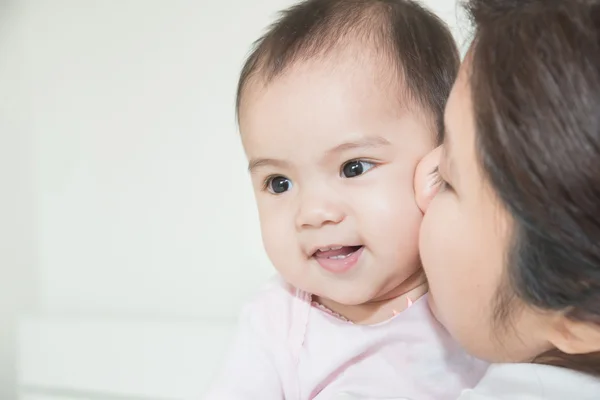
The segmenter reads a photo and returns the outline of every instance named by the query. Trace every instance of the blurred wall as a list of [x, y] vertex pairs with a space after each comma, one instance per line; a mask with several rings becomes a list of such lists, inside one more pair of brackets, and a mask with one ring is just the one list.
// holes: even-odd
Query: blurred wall
[[[135, 386], [83, 379], [84, 370], [95, 376], [107, 376], [91, 353], [77, 359], [87, 349], [101, 355], [113, 351], [132, 361], [141, 353], [126, 354], [139, 336], [153, 327], [171, 332], [147, 341], [172, 346], [180, 335], [190, 340], [180, 349], [182, 358], [196, 337], [226, 337], [242, 302], [273, 272], [262, 249], [253, 198], [234, 118], [234, 96], [238, 72], [251, 44], [280, 9], [294, 3], [290, 0], [174, 1], [144, 0], [16, 0], [0, 2], [0, 219], [1, 311], [0, 352], [0, 398], [15, 398], [17, 380], [31, 396], [67, 395], [79, 398], [89, 389], [103, 394], [152, 396], [151, 391], [137, 390], [154, 374], [176, 374], [176, 366], [138, 377]], [[455, 28], [456, 8], [453, 0], [424, 1]], [[191, 376], [202, 374], [200, 366], [185, 364]], [[161, 351], [142, 363], [160, 363]], [[16, 316], [23, 316], [18, 336]], [[169, 375], [160, 390], [168, 391]], [[209, 350], [194, 346], [199, 355]]]

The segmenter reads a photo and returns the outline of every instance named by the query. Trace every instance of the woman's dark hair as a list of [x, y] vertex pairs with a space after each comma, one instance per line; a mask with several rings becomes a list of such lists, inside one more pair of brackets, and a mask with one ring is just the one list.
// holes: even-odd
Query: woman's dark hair
[[[514, 219], [513, 243], [508, 256], [508, 285], [523, 302], [538, 309], [562, 312], [573, 320], [600, 324], [600, 0], [472, 0], [465, 3], [475, 26], [474, 42], [469, 53], [471, 94], [473, 99], [477, 137], [477, 150], [482, 168], [495, 192]], [[538, 357], [537, 362], [561, 366], [600, 376], [600, 353], [569, 356], [556, 349]], [[511, 313], [499, 309], [497, 314], [505, 317]], [[500, 307], [510, 307], [506, 302], [500, 301]]]

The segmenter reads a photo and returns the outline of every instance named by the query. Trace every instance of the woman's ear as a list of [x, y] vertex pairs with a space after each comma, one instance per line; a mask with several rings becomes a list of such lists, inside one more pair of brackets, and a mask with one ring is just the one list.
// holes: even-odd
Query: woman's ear
[[425, 213], [428, 207], [430, 202], [435, 196], [439, 188], [439, 178], [436, 171], [439, 164], [441, 153], [441, 146], [428, 153], [418, 164], [415, 171], [414, 184], [416, 203], [423, 213]]
[[555, 321], [553, 331], [549, 338], [550, 342], [561, 351], [568, 354], [583, 354], [595, 352], [600, 352], [600, 327], [597, 323], [576, 321], [560, 315]]

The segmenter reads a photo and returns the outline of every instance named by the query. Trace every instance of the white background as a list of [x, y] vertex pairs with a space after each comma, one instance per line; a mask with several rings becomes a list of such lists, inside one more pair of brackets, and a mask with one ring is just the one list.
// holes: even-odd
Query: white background
[[[0, 289], [0, 398], [55, 399], [178, 398], [202, 391], [226, 342], [241, 303], [273, 272], [262, 250], [254, 204], [234, 117], [234, 99], [238, 73], [251, 44], [276, 15], [276, 11], [293, 3], [289, 0], [170, 1], [150, 0], [16, 0], [0, 2]], [[454, 0], [424, 1], [455, 28], [457, 11]]]

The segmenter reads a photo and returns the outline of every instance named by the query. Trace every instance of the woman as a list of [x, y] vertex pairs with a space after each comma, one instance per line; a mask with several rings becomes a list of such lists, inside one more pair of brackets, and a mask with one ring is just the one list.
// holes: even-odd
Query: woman
[[495, 363], [478, 386], [459, 399], [600, 399], [600, 0], [472, 0], [467, 5], [476, 27], [475, 38], [446, 107], [446, 135], [443, 147], [423, 161], [417, 174], [418, 184], [432, 178], [430, 166], [439, 162], [440, 191], [430, 203], [424, 188], [418, 186], [419, 204], [426, 213], [421, 232], [422, 261], [430, 283], [430, 302], [433, 312], [455, 338], [472, 354]]

